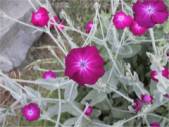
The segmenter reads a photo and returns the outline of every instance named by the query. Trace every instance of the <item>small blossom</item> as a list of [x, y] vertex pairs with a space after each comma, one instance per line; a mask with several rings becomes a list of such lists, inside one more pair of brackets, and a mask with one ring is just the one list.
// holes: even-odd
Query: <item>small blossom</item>
[[147, 94], [143, 94], [142, 96], [141, 94], [141, 99], [143, 103], [148, 104], [152, 104], [153, 102], [153, 97], [152, 96]]
[[157, 76], [157, 71], [153, 70], [152, 69], [150, 73], [151, 79], [153, 79], [154, 81], [158, 81]]
[[139, 36], [146, 34], [144, 33], [147, 32], [147, 28], [141, 26], [135, 21], [134, 20], [130, 27], [130, 31], [134, 34], [132, 35]]
[[162, 70], [162, 76], [166, 77], [164, 78], [169, 78], [169, 69], [166, 67], [165, 66]]
[[[166, 67], [164, 67], [161, 72], [161, 75], [166, 78], [168, 79], [169, 77], [169, 69]], [[158, 82], [157, 75], [158, 75], [157, 71], [153, 70], [151, 70], [150, 75], [153, 80]]]
[[27, 121], [35, 121], [39, 119], [40, 117], [40, 110], [39, 106], [35, 103], [30, 103], [26, 105], [22, 108], [22, 114]]
[[140, 112], [143, 106], [143, 104], [141, 100], [140, 99], [136, 99], [135, 101], [134, 99], [134, 102], [132, 106], [135, 111], [136, 112]]
[[130, 26], [131, 25], [133, 20], [132, 17], [126, 14], [122, 11], [120, 11], [116, 13], [113, 18], [113, 22], [116, 28], [119, 29], [123, 29]]
[[93, 20], [91, 20], [87, 22], [85, 26], [85, 29], [86, 33], [90, 33], [90, 32], [92, 29], [94, 25]]
[[32, 13], [32, 17], [31, 21], [33, 25], [37, 26], [42, 27], [46, 26], [48, 24], [49, 18], [48, 12], [45, 8], [41, 7], [38, 9], [38, 10]]
[[88, 106], [84, 114], [87, 116], [91, 116], [93, 112], [93, 107], [92, 106]]
[[160, 127], [160, 124], [157, 122], [155, 121], [150, 123], [150, 127]]
[[57, 76], [56, 72], [54, 72], [50, 70], [43, 72], [42, 76], [44, 80], [45, 79], [48, 80], [49, 79], [53, 79], [57, 77]]
[[133, 8], [134, 16], [135, 19], [138, 23], [140, 25], [144, 27], [145, 27], [149, 28], [154, 26], [156, 24], [161, 24], [165, 22], [167, 20], [168, 16], [168, 11], [167, 7], [164, 2], [163, 0], [137, 0], [137, 2], [133, 4]]
[[88, 84], [91, 85], [95, 84], [99, 78], [103, 76], [105, 72], [104, 65], [104, 61], [100, 54], [98, 50], [95, 46], [87, 46], [85, 47], [79, 48], [75, 48], [71, 50], [68, 54], [65, 59], [65, 64], [66, 68], [65, 71], [65, 75], [67, 76], [71, 79], [75, 81], [80, 85]]
[[50, 22], [50, 28], [53, 29], [54, 29], [55, 23], [57, 23], [58, 24], [56, 28], [60, 31], [62, 31], [64, 28], [63, 21], [61, 21], [61, 20], [58, 16], [54, 16], [54, 18], [49, 20]]

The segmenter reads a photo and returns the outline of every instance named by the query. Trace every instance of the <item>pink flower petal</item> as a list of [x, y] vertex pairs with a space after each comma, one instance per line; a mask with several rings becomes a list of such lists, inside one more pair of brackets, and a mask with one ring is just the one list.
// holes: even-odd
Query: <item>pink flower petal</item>
[[168, 18], [168, 12], [156, 12], [156, 14], [152, 15], [152, 18], [153, 22], [158, 23], [156, 24], [161, 24], [165, 22]]

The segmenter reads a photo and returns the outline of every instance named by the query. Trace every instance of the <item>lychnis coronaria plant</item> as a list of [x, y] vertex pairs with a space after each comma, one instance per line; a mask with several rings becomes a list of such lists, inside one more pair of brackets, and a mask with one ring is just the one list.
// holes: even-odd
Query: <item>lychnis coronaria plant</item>
[[[8, 15], [4, 12], [2, 13], [4, 17], [31, 28], [46, 34], [52, 39], [55, 45], [50, 45], [43, 47], [37, 49], [43, 49], [47, 48], [52, 57], [46, 59], [42, 62], [39, 61], [31, 63], [33, 72], [40, 74], [38, 78], [34, 77], [28, 80], [24, 79], [12, 79], [2, 72], [0, 72], [0, 77], [1, 81], [0, 86], [9, 92], [13, 98], [13, 103], [4, 107], [0, 107], [0, 122], [4, 126], [8, 126], [11, 117], [15, 117], [15, 121], [11, 126], [37, 126], [46, 127], [50, 126], [55, 127], [146, 127], [165, 127], [169, 126], [169, 120], [168, 116], [169, 108], [169, 69], [168, 65], [169, 57], [169, 46], [168, 42], [169, 30], [169, 23], [168, 19], [169, 13], [169, 0], [107, 0], [105, 3], [97, 2], [93, 3], [92, 12], [88, 15], [81, 14], [85, 20], [79, 24], [73, 20], [76, 17], [70, 17], [66, 8], [71, 8], [67, 6], [62, 11], [55, 14], [50, 1], [34, 3], [33, 0], [28, 0], [33, 9], [30, 18], [30, 22], [26, 23], [13, 18]], [[52, 64], [44, 66], [42, 63], [50, 63]], [[105, 4], [108, 5], [105, 10]]]

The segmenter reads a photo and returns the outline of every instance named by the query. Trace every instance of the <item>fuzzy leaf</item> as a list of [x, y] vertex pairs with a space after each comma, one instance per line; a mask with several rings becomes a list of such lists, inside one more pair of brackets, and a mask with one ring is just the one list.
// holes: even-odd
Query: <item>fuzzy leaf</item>
[[[61, 113], [65, 113], [65, 112], [69, 113], [74, 116], [78, 116], [81, 114], [76, 110], [75, 110], [71, 104], [65, 103], [63, 105], [62, 103], [61, 109]], [[52, 117], [56, 115], [58, 115], [59, 111], [58, 107], [59, 105], [59, 103], [55, 104], [57, 105], [52, 106], [48, 106], [48, 108], [47, 113], [48, 113], [50, 117]], [[77, 106], [79, 105], [74, 105], [78, 108]]]
[[81, 102], [83, 104], [87, 104], [85, 103], [90, 102], [91, 105], [94, 105], [101, 102], [105, 99], [107, 98], [105, 97], [107, 97], [105, 93], [99, 92], [97, 90], [93, 90], [91, 91], [86, 95], [88, 96], [85, 96]]
[[63, 125], [65, 126], [63, 127], [73, 127], [76, 122], [78, 118], [74, 117], [75, 118], [71, 118], [65, 121]]
[[49, 80], [39, 79], [35, 81], [36, 84], [46, 89], [51, 90], [56, 90], [58, 88], [65, 88], [65, 84], [66, 85], [73, 83], [74, 82], [70, 80], [66, 80], [64, 77], [60, 77], [60, 78]]
[[64, 99], [70, 101], [75, 101], [73, 100], [77, 97], [78, 93], [77, 89], [77, 85], [73, 84], [65, 86], [64, 97]]

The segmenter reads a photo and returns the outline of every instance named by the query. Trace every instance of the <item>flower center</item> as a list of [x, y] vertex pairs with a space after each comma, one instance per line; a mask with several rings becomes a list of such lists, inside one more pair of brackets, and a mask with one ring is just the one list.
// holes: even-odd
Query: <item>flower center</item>
[[80, 59], [79, 66], [82, 71], [83, 70], [87, 69], [88, 65], [87, 61], [82, 59], [81, 61]]
[[145, 10], [147, 13], [148, 14], [150, 15], [154, 13], [155, 9], [151, 6], [150, 5], [146, 7]]
[[28, 111], [28, 115], [31, 116], [33, 115], [33, 110], [31, 109]]
[[120, 15], [119, 17], [118, 15], [118, 20], [121, 22], [126, 18], [122, 15]]
[[36, 19], [41, 19], [41, 14], [39, 13], [38, 12], [35, 16]]
[[81, 67], [85, 67], [86, 66], [85, 62], [81, 62], [80, 65]]

